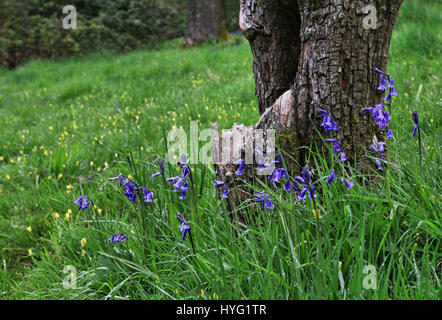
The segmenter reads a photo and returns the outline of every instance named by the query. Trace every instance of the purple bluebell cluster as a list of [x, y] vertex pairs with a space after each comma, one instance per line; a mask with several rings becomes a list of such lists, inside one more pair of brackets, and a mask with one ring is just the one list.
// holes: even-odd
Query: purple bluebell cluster
[[270, 195], [265, 193], [261, 191], [256, 191], [254, 195], [255, 199], [256, 202], [260, 204], [262, 209], [274, 209], [274, 204], [272, 203]]
[[372, 120], [375, 121], [378, 126], [380, 130], [382, 130], [388, 127], [390, 123], [388, 123], [391, 119], [391, 117], [389, 113], [384, 109], [384, 103], [379, 103], [373, 108], [374, 107], [363, 108], [363, 113], [371, 112], [372, 114]]
[[86, 211], [90, 203], [89, 200], [90, 199], [86, 196], [80, 196], [74, 203], [78, 205], [80, 210]]
[[112, 243], [118, 242], [119, 243], [129, 238], [128, 237], [127, 235], [122, 235], [124, 234], [120, 232], [119, 234], [115, 233], [110, 237], [108, 239], [109, 242]]
[[190, 168], [189, 167], [187, 163], [178, 160], [177, 164], [179, 167], [183, 169], [180, 175], [175, 177], [167, 178], [166, 181], [170, 182], [174, 188], [173, 192], [181, 192], [179, 199], [182, 200], [186, 199], [186, 195], [189, 190], [189, 186], [186, 180], [186, 179], [189, 175]]
[[301, 172], [301, 176], [296, 176], [294, 179], [298, 182], [304, 187], [300, 194], [298, 195], [298, 199], [302, 200], [304, 203], [308, 191], [309, 195], [309, 199], [313, 199], [316, 198], [315, 191], [315, 189], [311, 181], [308, 165], [306, 165]]
[[[323, 118], [323, 122], [322, 122], [321, 126], [323, 126], [325, 131], [337, 131], [339, 130], [337, 126], [336, 122], [333, 121], [331, 117], [326, 110], [322, 109], [318, 109], [319, 114], [317, 118]], [[327, 142], [333, 143], [333, 153], [336, 154], [340, 153], [339, 160], [340, 161], [342, 162], [347, 161], [347, 158], [341, 147], [341, 141], [337, 139], [333, 138], [329, 138], [324, 140]]]
[[385, 73], [377, 68], [374, 68], [374, 71], [379, 74], [380, 78], [380, 84], [378, 88], [377, 89], [384, 92], [388, 89], [388, 93], [387, 96], [383, 99], [385, 100], [388, 107], [391, 107], [391, 103], [392, 99], [393, 96], [397, 96], [397, 93], [394, 86], [394, 80], [392, 76], [388, 74]]
[[191, 228], [187, 223], [189, 223], [188, 222], [181, 213], [177, 212], [177, 218], [181, 224], [179, 227], [182, 234], [181, 241], [184, 241], [186, 236], [189, 231], [190, 234]]
[[278, 183], [282, 182], [279, 180], [285, 177], [286, 177], [286, 169], [282, 168], [275, 168], [275, 169], [271, 175], [269, 177], [269, 181], [277, 183]]
[[338, 129], [336, 122], [332, 120], [331, 116], [329, 115], [327, 111], [322, 109], [318, 109], [319, 113], [318, 118], [322, 118], [323, 120], [321, 125], [319, 126], [322, 126], [326, 132], [329, 131], [337, 131]]
[[171, 182], [171, 183], [174, 188], [173, 192], [181, 192], [179, 199], [182, 200], [186, 199], [186, 195], [189, 189], [189, 187], [187, 181], [182, 177], [177, 176], [175, 177], [168, 178], [165, 180]]
[[153, 193], [145, 186], [139, 186], [133, 181], [127, 177], [123, 175], [118, 175], [120, 176], [110, 178], [107, 180], [112, 181], [119, 180], [120, 184], [120, 185], [124, 190], [124, 194], [128, 199], [129, 201], [134, 202], [136, 201], [138, 190], [143, 190], [144, 192], [144, 197], [143, 195], [144, 202], [152, 202], [153, 200]]
[[[383, 72], [377, 68], [374, 68], [374, 71], [379, 74], [380, 78], [380, 84], [377, 89], [384, 92], [388, 89], [388, 95], [384, 98], [384, 102], [378, 103], [375, 107], [363, 108], [363, 113], [371, 112], [372, 118], [378, 126], [380, 130], [387, 128], [391, 119], [389, 112], [384, 109], [384, 106], [391, 107], [392, 97], [398, 95], [394, 87], [394, 81], [392, 76]], [[386, 133], [387, 140], [394, 137], [391, 129], [388, 129]]]

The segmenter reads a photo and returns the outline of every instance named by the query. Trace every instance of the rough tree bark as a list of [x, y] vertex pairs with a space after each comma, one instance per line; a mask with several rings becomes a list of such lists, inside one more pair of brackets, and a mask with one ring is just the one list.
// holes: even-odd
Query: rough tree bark
[[193, 46], [198, 45], [209, 39], [218, 39], [222, 21], [222, 5], [221, 0], [187, 0], [187, 24], [183, 46]]
[[[402, 0], [241, 0], [240, 25], [245, 37], [249, 40], [254, 60], [253, 68], [256, 84], [256, 91], [262, 116], [257, 125], [242, 129], [249, 137], [253, 137], [253, 130], [275, 128], [280, 146], [294, 159], [290, 167], [299, 174], [299, 170], [305, 163], [305, 154], [312, 142], [322, 145], [317, 132], [320, 128], [320, 121], [317, 117], [319, 108], [327, 110], [341, 130], [336, 133], [350, 162], [356, 161], [360, 169], [368, 168], [372, 162], [364, 155], [375, 134], [380, 141], [384, 140], [384, 135], [373, 122], [369, 114], [363, 114], [362, 109], [380, 103], [383, 97], [383, 92], [377, 90], [379, 77], [373, 68], [386, 69], [389, 47], [393, 29]], [[227, 180], [230, 186], [237, 185], [238, 181], [233, 181], [255, 176], [256, 165], [247, 165], [247, 170], [252, 171], [238, 178], [228, 172], [237, 169], [237, 165], [215, 165], [217, 178]], [[368, 15], [364, 8], [368, 5], [373, 5], [376, 10], [377, 24], [376, 28], [364, 28], [363, 21]], [[232, 153], [237, 157], [244, 155], [245, 146], [251, 143], [245, 136], [243, 145], [236, 146]], [[228, 136], [222, 136], [214, 141], [214, 152], [220, 152], [223, 139]], [[222, 159], [226, 163], [232, 163], [232, 159]], [[237, 132], [238, 124], [230, 132]], [[238, 199], [233, 198], [232, 203], [233, 207]]]

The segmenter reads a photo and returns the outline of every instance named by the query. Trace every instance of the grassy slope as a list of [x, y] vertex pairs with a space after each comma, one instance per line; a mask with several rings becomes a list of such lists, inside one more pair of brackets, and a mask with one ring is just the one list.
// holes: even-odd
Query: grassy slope
[[[204, 166], [195, 166], [201, 221], [201, 226], [191, 222], [198, 253], [193, 256], [189, 241], [180, 244], [176, 218], [168, 216], [177, 209], [188, 217], [192, 217], [191, 200], [169, 203], [176, 194], [164, 190], [160, 180], [152, 180], [149, 174], [157, 171], [154, 156], [164, 154], [163, 132], [182, 125], [187, 132], [190, 120], [200, 120], [200, 129], [211, 127], [210, 122], [217, 121], [221, 128], [228, 128], [235, 122], [251, 124], [258, 120], [249, 46], [246, 42], [236, 45], [210, 45], [184, 51], [178, 49], [179, 40], [164, 44], [160, 50], [134, 52], [124, 56], [93, 56], [56, 62], [35, 61], [13, 71], [0, 70], [0, 263], [0, 298], [7, 298], [177, 298], [396, 298], [441, 298], [441, 256], [440, 239], [442, 235], [440, 195], [440, 47], [441, 41], [439, 7], [434, 1], [422, 6], [417, 0], [404, 3], [393, 37], [388, 70], [394, 77], [399, 96], [394, 100], [391, 125], [396, 138], [389, 142], [389, 161], [401, 169], [390, 166], [385, 178], [372, 185], [364, 178], [348, 191], [338, 184], [324, 190], [318, 197], [317, 205], [321, 211], [321, 236], [317, 236], [311, 201], [304, 206], [295, 197], [263, 185], [276, 201], [275, 211], [260, 212], [259, 222], [246, 234], [235, 232], [223, 215], [223, 202], [216, 198], [212, 185], [213, 173]], [[145, 227], [136, 208], [131, 206], [117, 186], [106, 179], [121, 173], [133, 175], [136, 180], [149, 186], [157, 198], [144, 213]], [[417, 140], [411, 139], [412, 123], [410, 113], [413, 107], [419, 111], [425, 151], [423, 177], [419, 176]], [[101, 212], [77, 212], [73, 201], [82, 193], [89, 195]], [[368, 263], [377, 267], [377, 290], [363, 290], [364, 267]], [[66, 264], [77, 267], [77, 289], [64, 289], [62, 284]], [[107, 244], [106, 237], [120, 230], [131, 237], [127, 243], [116, 245]], [[131, 172], [125, 159], [131, 150], [139, 173]], [[328, 176], [327, 164], [316, 158], [325, 170], [317, 172], [320, 177]], [[244, 203], [246, 210], [253, 210], [253, 203]], [[169, 173], [176, 175], [177, 169], [171, 164]], [[318, 189], [325, 185], [323, 179], [317, 182]], [[86, 247], [81, 246], [81, 238], [87, 238]], [[69, 208], [73, 212], [65, 219]]]

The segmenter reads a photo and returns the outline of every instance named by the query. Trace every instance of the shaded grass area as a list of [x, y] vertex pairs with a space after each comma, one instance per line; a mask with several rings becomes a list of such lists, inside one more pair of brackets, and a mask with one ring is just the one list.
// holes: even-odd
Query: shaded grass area
[[[188, 132], [190, 120], [199, 120], [200, 131], [216, 120], [221, 128], [228, 128], [235, 122], [251, 125], [258, 119], [250, 48], [245, 41], [229, 44], [210, 44], [187, 50], [178, 49], [180, 40], [168, 42], [157, 50], [133, 52], [125, 56], [93, 55], [54, 63], [35, 61], [13, 71], [0, 70], [0, 274], [0, 297], [26, 299], [307, 299], [441, 299], [441, 228], [440, 81], [440, 5], [436, 2], [407, 1], [401, 10], [392, 41], [388, 71], [394, 77], [398, 95], [393, 102], [391, 127], [396, 138], [389, 142], [388, 168], [383, 177], [374, 172], [375, 179], [346, 168], [355, 185], [350, 191], [338, 183], [328, 187], [325, 182], [331, 168], [344, 172], [338, 163], [325, 163], [320, 154], [310, 155], [318, 162], [315, 185], [319, 191], [315, 205], [321, 216], [319, 220], [312, 214], [313, 202], [299, 202], [294, 193], [289, 194], [269, 184], [251, 187], [269, 193], [276, 207], [270, 211], [259, 210], [251, 199], [240, 207], [258, 217], [247, 231], [230, 222], [226, 215], [225, 202], [216, 195], [211, 166], [193, 165], [200, 221], [195, 220], [191, 196], [180, 202], [172, 187], [163, 185], [161, 177], [151, 178], [151, 174], [159, 170], [156, 158], [165, 156], [165, 134], [172, 129], [181, 127]], [[142, 206], [130, 204], [117, 183], [106, 180], [120, 174], [131, 175], [137, 183], [146, 185], [154, 194], [155, 201]], [[412, 138], [411, 109], [419, 111], [424, 148], [422, 177], [418, 165], [417, 140]], [[181, 243], [176, 210], [189, 218], [196, 249], [194, 254], [188, 239]], [[373, 265], [377, 272], [377, 288], [369, 291], [363, 287], [368, 265]], [[88, 195], [96, 204], [83, 213], [72, 203], [82, 194]], [[76, 267], [76, 287], [65, 288], [62, 281], [70, 274], [62, 272], [67, 265]], [[107, 240], [115, 231], [129, 235], [128, 241], [111, 245]], [[179, 167], [166, 164], [166, 176], [177, 176]], [[131, 153], [133, 170], [126, 160]]]

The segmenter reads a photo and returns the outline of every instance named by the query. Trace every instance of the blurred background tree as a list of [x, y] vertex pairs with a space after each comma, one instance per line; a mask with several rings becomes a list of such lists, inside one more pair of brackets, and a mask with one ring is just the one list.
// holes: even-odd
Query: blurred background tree
[[[13, 68], [31, 59], [53, 59], [93, 52], [100, 52], [104, 50], [123, 52], [143, 47], [151, 47], [162, 41], [184, 36], [187, 23], [187, 0], [72, 0], [68, 3], [64, 0], [1, 0], [0, 5], [0, 67]], [[219, 11], [228, 31], [236, 31], [238, 27], [239, 4], [237, 0], [217, 0], [221, 2], [214, 9]], [[62, 28], [63, 7], [68, 4], [75, 5], [78, 14], [76, 30], [66, 30]]]

